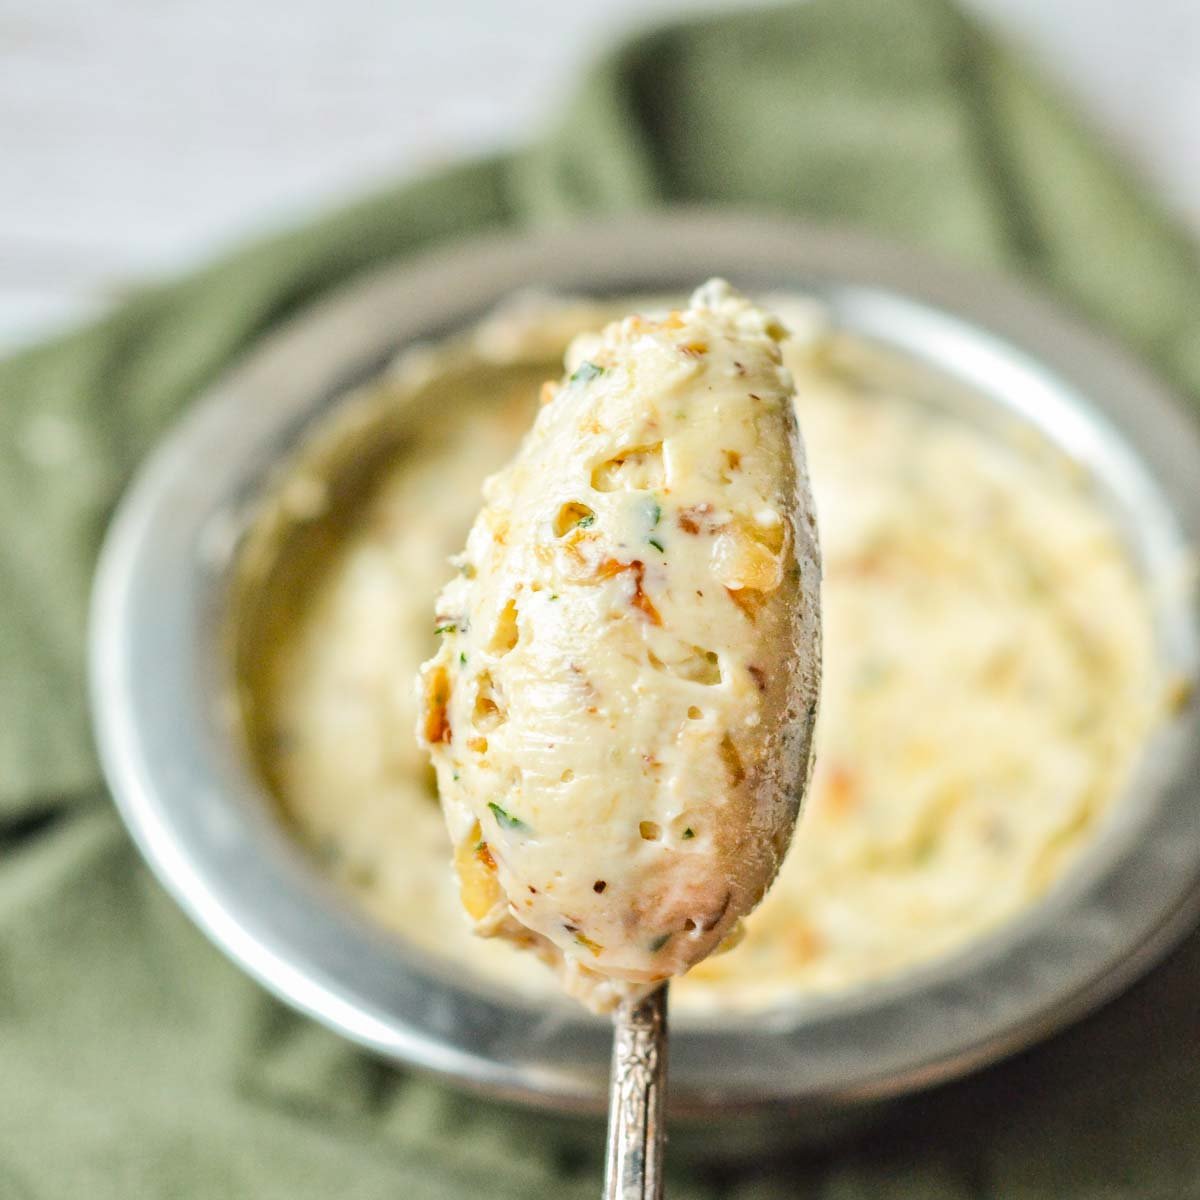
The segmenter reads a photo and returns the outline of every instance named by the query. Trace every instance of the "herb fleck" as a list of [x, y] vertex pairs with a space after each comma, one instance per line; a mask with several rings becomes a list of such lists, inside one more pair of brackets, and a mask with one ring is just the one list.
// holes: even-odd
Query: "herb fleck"
[[690, 827], [686, 827], [682, 835], [683, 840], [692, 840], [695, 836], [694, 830]]
[[658, 525], [662, 516], [662, 506], [656, 502], [653, 506], [652, 511], [652, 528]]
[[655, 538], [649, 538], [647, 542], [661, 553], [666, 553], [663, 544]]
[[488, 807], [496, 818], [497, 822], [501, 827], [516, 831], [529, 832], [531, 828], [524, 821], [508, 812], [496, 802], [489, 802]]
[[467, 656], [465, 652], [460, 652], [459, 659], [460, 665], [465, 665], [467, 662]]
[[579, 528], [589, 528], [595, 521], [595, 513], [588, 513], [580, 518], [575, 525]]
[[438, 635], [457, 631], [458, 626], [454, 623], [450, 623], [439, 626], [434, 629], [434, 634]]
[[570, 377], [570, 383], [587, 383], [601, 376], [604, 372], [604, 368], [589, 360], [584, 360]]

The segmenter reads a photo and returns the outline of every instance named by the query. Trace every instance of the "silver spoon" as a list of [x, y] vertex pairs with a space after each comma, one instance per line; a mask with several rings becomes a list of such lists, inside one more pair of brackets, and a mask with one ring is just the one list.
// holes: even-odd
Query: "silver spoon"
[[605, 1200], [660, 1200], [663, 1194], [663, 1165], [665, 1134], [665, 1103], [667, 1064], [667, 984], [637, 1002], [622, 1004], [615, 1014], [604, 1194]]

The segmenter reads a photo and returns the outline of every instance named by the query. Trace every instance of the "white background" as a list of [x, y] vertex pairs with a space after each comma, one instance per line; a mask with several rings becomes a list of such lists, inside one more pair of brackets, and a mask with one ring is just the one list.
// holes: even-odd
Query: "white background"
[[[687, 9], [746, 6], [746, 0], [363, 0], [0, 0], [0, 351], [101, 310], [133, 285], [197, 261], [230, 241], [304, 214], [395, 176], [470, 152], [533, 137], [596, 51], [617, 33]], [[1200, 0], [966, 0], [972, 8], [1042, 64], [1200, 236]]]

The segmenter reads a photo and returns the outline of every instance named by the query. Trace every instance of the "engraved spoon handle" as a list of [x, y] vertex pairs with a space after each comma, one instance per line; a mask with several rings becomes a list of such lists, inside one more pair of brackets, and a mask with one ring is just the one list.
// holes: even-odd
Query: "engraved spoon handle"
[[615, 1014], [604, 1195], [605, 1200], [661, 1200], [663, 1193], [662, 1165], [665, 1136], [665, 1101], [667, 1066], [667, 985], [636, 1003], [622, 1005]]

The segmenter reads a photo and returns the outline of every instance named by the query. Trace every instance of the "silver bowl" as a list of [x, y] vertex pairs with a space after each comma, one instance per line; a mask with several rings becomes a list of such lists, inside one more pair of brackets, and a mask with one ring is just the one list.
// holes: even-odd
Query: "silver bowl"
[[[279, 467], [352, 385], [370, 377], [403, 345], [463, 327], [511, 291], [531, 284], [600, 295], [675, 292], [716, 273], [752, 290], [800, 289], [824, 302], [833, 323], [974, 419], [1025, 422], [1062, 447], [1086, 470], [1122, 530], [1149, 590], [1163, 670], [1191, 680], [1198, 663], [1198, 619], [1185, 578], [1189, 545], [1200, 540], [1200, 441], [1170, 395], [1116, 347], [1015, 285], [954, 270], [917, 253], [850, 234], [749, 217], [686, 212], [532, 236], [483, 240], [380, 270], [299, 316], [256, 348], [190, 412], [140, 472], [111, 529], [97, 576], [91, 632], [91, 679], [96, 728], [106, 773], [129, 828], [158, 877], [205, 933], [281, 999], [372, 1050], [498, 1095], [567, 1111], [602, 1112], [611, 1035], [604, 1023], [563, 1002], [540, 1005], [471, 979], [375, 928], [324, 880], [284, 832], [249, 763], [230, 703], [232, 665], [223, 639], [237, 549]], [[1185, 931], [1200, 910], [1200, 722], [1192, 705], [1155, 733], [1136, 779], [1079, 861], [1045, 899], [1005, 927], [961, 951], [881, 984], [751, 1016], [680, 1019], [672, 1042], [672, 1119], [803, 1111], [815, 1122], [837, 1121], [875, 1102], [952, 1078], [1042, 1038], [1124, 987]]]

